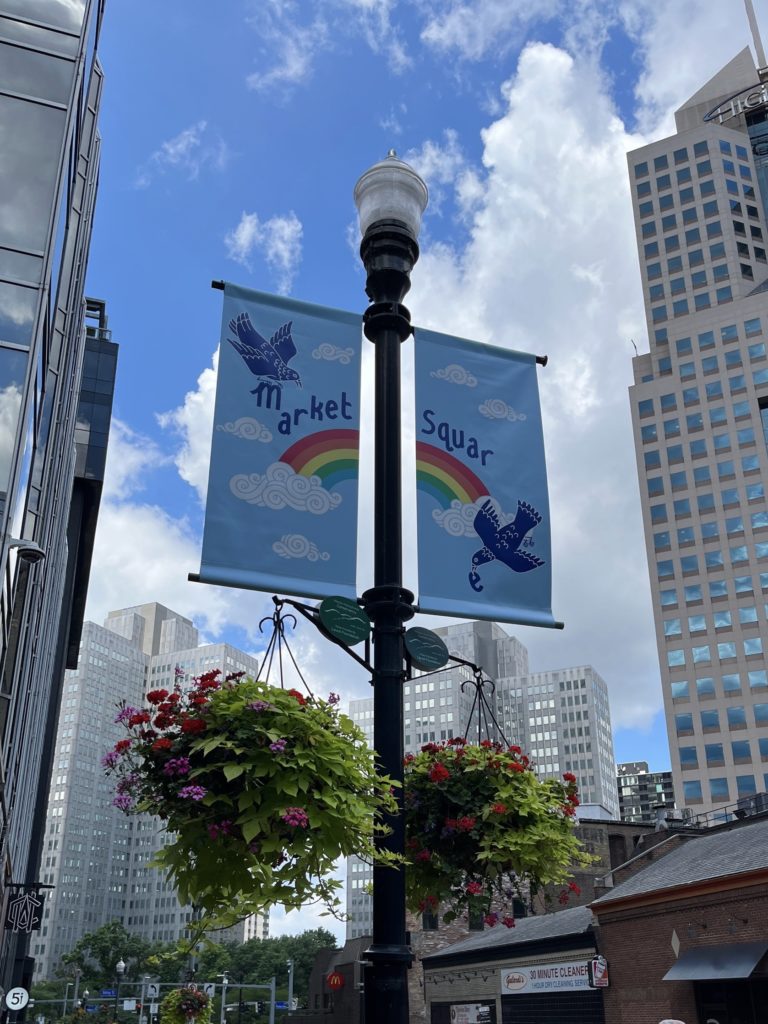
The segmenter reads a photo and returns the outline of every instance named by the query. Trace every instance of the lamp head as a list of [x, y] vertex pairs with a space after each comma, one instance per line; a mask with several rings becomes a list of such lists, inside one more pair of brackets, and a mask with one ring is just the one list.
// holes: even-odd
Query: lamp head
[[412, 167], [398, 158], [393, 148], [385, 159], [374, 165], [359, 178], [354, 190], [354, 199], [358, 212], [361, 233], [363, 237], [372, 225], [381, 221], [394, 221], [404, 225], [414, 240], [418, 239], [422, 215], [428, 203], [428, 191], [425, 183]]
[[126, 969], [126, 965], [122, 958], [117, 962], [115, 968], [116, 972], [120, 977], [124, 974]]
[[46, 553], [37, 542], [30, 540], [11, 538], [9, 542], [9, 548], [16, 548], [18, 558], [31, 564], [37, 564], [46, 557]]

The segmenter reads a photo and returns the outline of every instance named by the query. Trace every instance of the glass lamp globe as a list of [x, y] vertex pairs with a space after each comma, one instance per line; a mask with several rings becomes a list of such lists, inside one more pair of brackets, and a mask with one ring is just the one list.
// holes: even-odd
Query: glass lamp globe
[[412, 167], [398, 158], [395, 150], [391, 150], [386, 158], [373, 166], [360, 177], [354, 189], [354, 199], [358, 211], [361, 234], [365, 234], [372, 225], [380, 221], [397, 221], [403, 223], [414, 238], [418, 238], [422, 215], [428, 203], [428, 191], [425, 183]]

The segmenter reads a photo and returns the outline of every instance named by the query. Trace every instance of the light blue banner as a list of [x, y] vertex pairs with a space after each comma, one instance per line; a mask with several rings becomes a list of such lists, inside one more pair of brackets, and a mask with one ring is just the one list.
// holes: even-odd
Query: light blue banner
[[548, 493], [535, 357], [420, 329], [415, 332], [416, 388], [416, 430], [419, 610], [438, 614], [555, 627], [551, 609], [551, 551]]
[[227, 283], [224, 289], [223, 315], [200, 581], [209, 583], [320, 598], [333, 594], [355, 598], [360, 402], [361, 316], [249, 290]]

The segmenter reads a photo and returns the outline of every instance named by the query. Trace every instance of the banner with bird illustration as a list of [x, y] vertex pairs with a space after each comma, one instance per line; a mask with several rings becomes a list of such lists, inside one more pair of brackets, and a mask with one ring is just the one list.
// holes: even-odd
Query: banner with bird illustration
[[419, 329], [415, 333], [416, 397], [417, 526], [420, 611], [438, 614], [555, 627], [551, 606], [551, 554], [548, 492], [535, 356]]
[[361, 316], [262, 293], [225, 282], [222, 325], [200, 581], [287, 594], [323, 598], [331, 594], [355, 598], [360, 406]]

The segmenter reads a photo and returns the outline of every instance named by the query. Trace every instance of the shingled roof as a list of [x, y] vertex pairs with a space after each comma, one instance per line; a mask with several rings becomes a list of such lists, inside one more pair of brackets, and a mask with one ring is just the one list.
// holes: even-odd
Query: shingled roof
[[592, 903], [598, 913], [601, 907], [621, 899], [653, 892], [677, 888], [720, 878], [730, 877], [763, 869], [768, 870], [768, 818], [724, 830], [714, 830], [711, 834], [692, 839], [663, 856]]
[[585, 935], [591, 931], [594, 920], [590, 908], [581, 906], [561, 911], [518, 919], [515, 927], [510, 929], [500, 925], [486, 929], [422, 958], [426, 967], [437, 966], [441, 959], [479, 952], [499, 950], [523, 944], [572, 936]]

